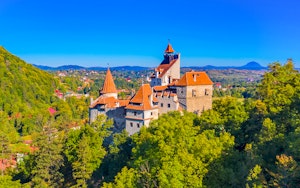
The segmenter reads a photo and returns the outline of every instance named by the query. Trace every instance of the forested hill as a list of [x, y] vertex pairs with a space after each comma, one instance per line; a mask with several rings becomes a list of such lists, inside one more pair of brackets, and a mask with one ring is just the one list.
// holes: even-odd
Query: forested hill
[[3, 111], [10, 118], [17, 116], [33, 116], [49, 108], [53, 94], [58, 82], [52, 75], [37, 68], [32, 65], [27, 63], [9, 52], [7, 50], [0, 46], [0, 87], [1, 85], [0, 94], [0, 112]]

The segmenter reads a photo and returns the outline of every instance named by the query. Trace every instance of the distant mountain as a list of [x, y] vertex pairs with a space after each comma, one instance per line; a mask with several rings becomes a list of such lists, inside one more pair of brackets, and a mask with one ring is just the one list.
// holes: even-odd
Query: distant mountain
[[118, 67], [112, 67], [111, 70], [120, 70], [135, 71], [140, 71], [152, 69], [148, 67], [134, 66], [120, 66]]
[[[76, 70], [90, 70], [99, 71], [103, 71], [107, 69], [107, 67], [84, 67], [76, 65], [66, 65], [57, 67], [53, 67], [38, 65], [32, 64], [36, 67], [43, 70], [48, 71], [55, 71]], [[117, 70], [134, 71], [140, 71], [152, 69], [148, 67], [134, 66], [119, 66], [117, 67], [112, 67], [109, 69], [113, 70]]]
[[75, 65], [65, 65], [57, 67], [51, 67], [49, 66], [37, 65], [34, 64], [32, 65], [42, 70], [48, 71], [52, 71], [67, 70], [83, 70], [87, 68], [81, 66]]
[[82, 70], [87, 68], [81, 66], [75, 65], [66, 65], [58, 67], [60, 70]]
[[230, 69], [247, 70], [264, 70], [268, 68], [266, 67], [264, 67], [259, 64], [259, 63], [253, 61], [246, 64], [247, 65], [239, 66], [214, 66], [210, 65], [202, 66], [196, 66], [182, 67], [184, 68], [188, 68], [196, 70], [221, 70]]
[[258, 70], [267, 69], [267, 67], [264, 67], [259, 64], [259, 63], [253, 61], [248, 63], [245, 65], [238, 68], [241, 69], [254, 70]]
[[37, 68], [41, 69], [42, 70], [51, 71], [49, 70], [54, 70], [54, 68], [52, 67], [40, 65], [31, 64]]
[[86, 70], [90, 70], [99, 71], [103, 71], [107, 70], [107, 67], [90, 67], [86, 68]]
[[[230, 69], [249, 70], [264, 70], [268, 68], [267, 67], [263, 67], [258, 63], [253, 61], [241, 66], [214, 66], [210, 65], [202, 66], [197, 66], [181, 67], [183, 68], [187, 68], [197, 70], [219, 70]], [[53, 67], [38, 65], [33, 65], [36, 67], [43, 70], [48, 71], [57, 71], [62, 70], [60, 71], [71, 70], [86, 70], [103, 71], [107, 69], [106, 67], [86, 67], [75, 65], [66, 65], [57, 67]], [[153, 69], [153, 68], [148, 67], [136, 66], [118, 66], [116, 67], [112, 67], [109, 69], [114, 70], [134, 71], [141, 71]]]

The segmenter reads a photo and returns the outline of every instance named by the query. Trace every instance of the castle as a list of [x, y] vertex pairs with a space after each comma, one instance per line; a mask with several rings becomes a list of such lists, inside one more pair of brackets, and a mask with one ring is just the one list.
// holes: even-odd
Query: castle
[[99, 114], [105, 114], [108, 118], [112, 118], [114, 121], [114, 128], [116, 132], [125, 129], [131, 135], [139, 131], [142, 126], [149, 126], [150, 121], [158, 118], [162, 114], [171, 111], [180, 111], [185, 110], [199, 115], [204, 111], [212, 108], [212, 99], [213, 83], [205, 72], [187, 72], [180, 78], [180, 54], [175, 52], [170, 43], [169, 43], [165, 51], [163, 60], [151, 76], [151, 80], [150, 84], [143, 84], [130, 100], [124, 100], [118, 99], [118, 95], [110, 69], [107, 69], [105, 80], [102, 88], [99, 92], [99, 96], [96, 100], [92, 100], [89, 109], [89, 119], [90, 123], [94, 121]]

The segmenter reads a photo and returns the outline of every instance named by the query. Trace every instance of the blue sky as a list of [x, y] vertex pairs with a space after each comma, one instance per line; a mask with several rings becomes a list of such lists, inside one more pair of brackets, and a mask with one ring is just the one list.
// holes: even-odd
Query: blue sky
[[243, 65], [250, 61], [256, 61], [264, 65], [277, 61], [285, 64], [286, 58], [293, 58], [296, 67], [300, 67], [300, 1], [294, 0], [184, 0], [162, 1], [154, 0], [150, 1], [132, 0], [115, 1], [103, 0], [20, 0], [0, 0], [0, 44], [12, 53], [24, 59], [29, 63], [44, 65], [55, 66], [66, 64], [75, 64], [85, 66], [105, 66], [109, 63], [112, 66], [126, 65], [157, 66], [161, 60], [169, 39], [176, 52], [180, 52], [182, 57], [181, 66], [228, 65]]

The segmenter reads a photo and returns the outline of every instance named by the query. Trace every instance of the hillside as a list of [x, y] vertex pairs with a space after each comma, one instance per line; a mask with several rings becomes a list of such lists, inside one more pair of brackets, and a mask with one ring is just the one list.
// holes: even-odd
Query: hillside
[[50, 105], [53, 95], [54, 91], [58, 84], [58, 82], [53, 76], [48, 73], [41, 70], [25, 62], [19, 58], [13, 55], [1, 46], [0, 49], [0, 78], [1, 76], [0, 85], [1, 88], [0, 93], [0, 112], [3, 111], [10, 118], [24, 118], [37, 116], [43, 112], [47, 110]]

